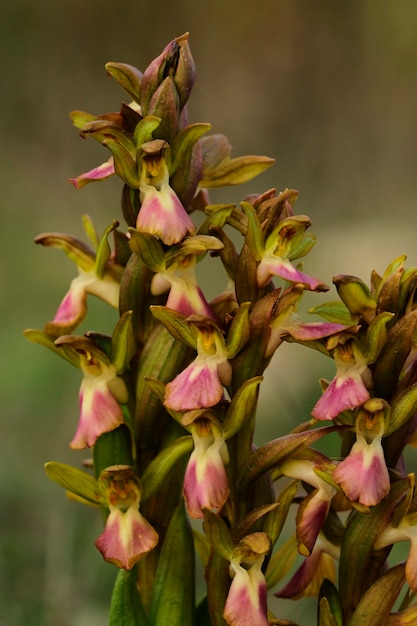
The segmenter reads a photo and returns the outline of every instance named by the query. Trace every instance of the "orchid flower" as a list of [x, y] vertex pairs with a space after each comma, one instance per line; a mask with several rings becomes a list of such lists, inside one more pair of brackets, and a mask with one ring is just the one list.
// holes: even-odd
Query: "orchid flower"
[[333, 349], [333, 354], [336, 366], [336, 375], [322, 395], [314, 407], [311, 414], [318, 420], [329, 420], [334, 418], [342, 412], [348, 409], [353, 409], [361, 405], [369, 399], [370, 395], [365, 383], [369, 376], [368, 364], [356, 341], [348, 336], [343, 335], [330, 338], [327, 345], [329, 349]]
[[109, 247], [106, 240], [110, 232], [118, 225], [115, 221], [104, 233], [102, 239], [98, 243], [97, 254], [80, 240], [71, 236], [59, 233], [46, 233], [38, 236], [34, 242], [47, 247], [59, 247], [76, 263], [79, 275], [71, 281], [70, 288], [58, 308], [53, 320], [47, 324], [45, 329], [48, 334], [55, 337], [71, 333], [80, 324], [87, 314], [87, 295], [94, 295], [118, 310], [119, 305], [120, 280], [122, 269], [111, 260]]
[[213, 416], [206, 411], [191, 411], [184, 414], [181, 421], [184, 426], [189, 427], [194, 441], [194, 448], [187, 465], [184, 478], [183, 492], [189, 515], [194, 518], [204, 518], [202, 508], [220, 510], [229, 496], [229, 485], [225, 466], [229, 461], [229, 455], [226, 443], [222, 435], [220, 422]]
[[357, 501], [366, 506], [372, 506], [378, 504], [390, 491], [390, 480], [384, 457], [384, 453], [381, 443], [384, 432], [384, 418], [382, 410], [384, 406], [384, 401], [374, 398], [365, 403], [359, 412], [355, 422], [356, 436], [356, 441], [352, 447], [349, 454], [336, 468], [333, 473], [333, 478], [342, 488], [346, 496], [352, 501]]
[[[137, 230], [151, 234], [158, 238], [165, 244], [169, 246], [178, 243], [188, 235], [194, 234], [196, 229], [192, 221], [175, 192], [169, 185], [169, 171], [161, 149], [156, 153], [145, 154], [142, 160], [142, 169], [139, 186], [141, 205], [137, 218], [136, 225]], [[145, 149], [146, 144], [142, 144], [142, 149]]]
[[267, 585], [261, 568], [266, 554], [270, 549], [270, 541], [265, 533], [259, 532], [245, 537], [236, 548], [235, 553], [230, 562], [230, 567], [233, 578], [226, 601], [223, 616], [229, 626], [269, 626], [267, 615]]
[[79, 359], [79, 366], [83, 374], [83, 378], [79, 393], [80, 416], [76, 432], [70, 444], [72, 449], [83, 449], [94, 445], [98, 436], [106, 432], [113, 430], [123, 423], [123, 414], [120, 403], [126, 403], [128, 399], [128, 394], [126, 386], [122, 378], [118, 374], [115, 367], [104, 353], [94, 345], [92, 341], [85, 337], [69, 336], [62, 336], [55, 342], [55, 346], [64, 346], [77, 354]]
[[202, 408], [209, 408], [219, 403], [223, 397], [223, 386], [229, 386], [231, 379], [231, 366], [228, 360], [229, 356], [225, 346], [223, 338], [219, 330], [212, 324], [201, 324], [196, 326], [197, 330], [197, 356], [194, 361], [174, 378], [171, 382], [166, 385], [164, 405], [176, 411], [185, 411]]
[[159, 538], [156, 531], [142, 515], [139, 510], [141, 494], [138, 481], [131, 466], [117, 465], [106, 468], [100, 475], [100, 481], [108, 500], [109, 512], [104, 531], [96, 541], [95, 544], [105, 560], [114, 564], [118, 567], [129, 571], [140, 559], [157, 545]]

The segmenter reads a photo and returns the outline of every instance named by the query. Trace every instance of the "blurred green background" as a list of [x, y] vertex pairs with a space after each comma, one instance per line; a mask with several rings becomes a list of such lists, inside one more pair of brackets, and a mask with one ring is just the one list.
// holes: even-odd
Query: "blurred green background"
[[[1, 186], [1, 393], [0, 626], [100, 626], [107, 623], [107, 607], [115, 570], [102, 561], [93, 544], [100, 531], [100, 518], [94, 511], [66, 501], [63, 492], [45, 477], [42, 464], [49, 459], [77, 464], [88, 455], [69, 452], [68, 445], [76, 426], [79, 373], [47, 351], [24, 340], [20, 331], [27, 327], [41, 328], [51, 319], [75, 269], [60, 251], [38, 249], [31, 241], [39, 232], [55, 230], [81, 235], [80, 216], [89, 212], [100, 231], [119, 214], [120, 183], [115, 179], [77, 191], [65, 180], [104, 160], [108, 156], [96, 142], [82, 141], [68, 119], [69, 110], [82, 109], [95, 113], [117, 110], [124, 95], [115, 82], [105, 76], [104, 65], [107, 61], [128, 62], [143, 70], [170, 40], [188, 30], [198, 73], [189, 113], [192, 121], [211, 121], [214, 131], [228, 134], [236, 155], [250, 152], [276, 157], [276, 166], [247, 186], [213, 194], [212, 201], [240, 201], [247, 193], [294, 186], [301, 193], [297, 210], [311, 216], [319, 243], [306, 261], [305, 270], [327, 282], [337, 273], [357, 274], [367, 281], [372, 268], [382, 272], [392, 258], [407, 252], [409, 265], [417, 263], [416, 237], [417, 159], [417, 3], [413, 0], [255, 0], [215, 0], [202, 3], [191, 0], [121, 0], [114, 2], [94, 0], [21, 0], [3, 3], [0, 26], [2, 177]], [[295, 346], [283, 346], [268, 373], [261, 398], [259, 442], [283, 434], [306, 417], [319, 393], [318, 377], [332, 374], [328, 362]], [[287, 602], [274, 605], [278, 615], [313, 624], [314, 604], [304, 601], [293, 605]], [[110, 332], [116, 318], [94, 302], [86, 329]], [[208, 296], [215, 296], [215, 284], [207, 284]]]

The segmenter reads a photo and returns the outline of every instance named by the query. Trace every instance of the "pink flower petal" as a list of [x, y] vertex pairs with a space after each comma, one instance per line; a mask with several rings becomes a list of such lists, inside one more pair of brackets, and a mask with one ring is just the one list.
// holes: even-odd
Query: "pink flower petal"
[[161, 241], [167, 245], [172, 245], [181, 241], [188, 235], [193, 234], [196, 230], [194, 224], [182, 205], [175, 193], [167, 183], [163, 183], [160, 191], [150, 185], [142, 185], [140, 189], [141, 191], [141, 207], [138, 214], [136, 226], [137, 230], [149, 233], [158, 237]]
[[328, 288], [319, 280], [309, 276], [296, 268], [290, 262], [272, 254], [267, 254], [264, 259], [262, 259], [258, 267], [257, 272], [258, 283], [261, 287], [266, 285], [268, 283], [272, 276], [278, 276], [287, 281], [295, 283], [302, 283], [308, 290], [323, 290]]
[[[312, 553], [317, 538], [323, 526], [330, 508], [331, 498], [321, 490], [317, 489], [309, 494], [302, 502], [299, 507], [296, 520], [296, 529], [300, 552], [306, 555]], [[336, 491], [333, 489], [332, 494]]]
[[380, 438], [375, 438], [369, 445], [363, 436], [358, 434], [357, 439], [349, 454], [337, 467], [333, 473], [334, 480], [339, 483], [347, 497], [352, 501], [357, 501], [366, 506], [372, 506], [378, 504], [388, 493], [390, 489], [390, 481], [388, 471], [386, 466]]
[[356, 408], [370, 398], [369, 394], [359, 373], [355, 372], [351, 375], [347, 374], [335, 377], [316, 404], [313, 409], [312, 416], [320, 420], [331, 420], [345, 410]]
[[172, 381], [166, 385], [164, 403], [167, 407], [177, 411], [185, 411], [194, 409], [211, 407], [219, 403], [223, 396], [223, 388], [218, 375], [216, 361], [211, 361], [198, 357]]
[[140, 559], [144, 555], [152, 550], [158, 544], [158, 535], [153, 528], [141, 514], [135, 505], [128, 508], [127, 512], [123, 512], [116, 507], [112, 507], [106, 523], [104, 531], [100, 536], [95, 543], [96, 546], [102, 554], [104, 559], [114, 564], [118, 567], [128, 570], [132, 568]]
[[81, 385], [79, 398], [80, 404], [80, 417], [77, 429], [74, 437], [69, 446], [74, 449], [82, 449], [93, 446], [98, 436], [106, 432], [113, 430], [123, 422], [123, 413], [119, 404], [109, 390], [106, 382], [100, 379], [100, 377], [85, 376]]
[[267, 618], [267, 587], [264, 576], [261, 570], [262, 558], [259, 563], [255, 563], [247, 570], [240, 565], [232, 562], [232, 566], [235, 571], [235, 575], [231, 584], [225, 606], [223, 616], [229, 626], [269, 626], [269, 622]]
[[91, 182], [103, 180], [111, 176], [115, 173], [114, 166], [113, 157], [111, 159], [87, 172], [80, 175], [75, 178], [70, 178], [69, 181], [76, 189], [79, 189]]
[[195, 443], [195, 448], [190, 457], [185, 473], [183, 490], [187, 508], [189, 515], [194, 518], [203, 518], [202, 507], [212, 510], [222, 508], [229, 495], [229, 485], [222, 455], [222, 448], [226, 446], [224, 441], [220, 436], [212, 443], [213, 438], [211, 434], [205, 437], [194, 435]]

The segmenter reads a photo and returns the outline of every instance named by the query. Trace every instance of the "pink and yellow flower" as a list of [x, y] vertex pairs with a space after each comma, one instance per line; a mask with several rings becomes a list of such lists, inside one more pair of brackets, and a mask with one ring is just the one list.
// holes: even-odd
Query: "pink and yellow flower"
[[190, 411], [183, 416], [182, 423], [190, 429], [194, 442], [194, 448], [187, 465], [184, 478], [183, 491], [186, 504], [189, 515], [194, 518], [203, 518], [202, 508], [213, 510], [220, 510], [227, 500], [230, 491], [228, 479], [225, 467], [229, 461], [229, 455], [226, 443], [222, 435], [220, 423], [206, 411]]
[[231, 366], [228, 360], [228, 356], [223, 339], [219, 331], [214, 325], [202, 324], [197, 331], [197, 358], [172, 381], [166, 385], [164, 404], [171, 409], [184, 412], [195, 409], [212, 407], [219, 403], [223, 397], [223, 386], [229, 385], [231, 381]]
[[80, 388], [79, 395], [80, 415], [76, 432], [70, 444], [72, 449], [83, 449], [94, 445], [98, 436], [106, 432], [113, 430], [123, 423], [123, 412], [120, 405], [128, 402], [128, 391], [123, 379], [119, 376], [115, 367], [109, 360], [107, 356], [86, 337], [69, 336], [65, 335], [56, 340], [55, 345], [71, 351], [78, 356], [78, 364], [83, 374], [83, 378]]
[[157, 273], [152, 279], [151, 290], [154, 295], [159, 295], [169, 290], [166, 306], [188, 317], [194, 314], [202, 315], [210, 318], [216, 321], [216, 316], [208, 304], [198, 283], [195, 272], [196, 260], [196, 255], [188, 255], [172, 265], [165, 271]]
[[139, 510], [140, 500], [140, 490], [138, 481], [131, 467], [120, 465], [109, 467], [100, 474], [100, 482], [104, 485], [103, 490], [106, 494], [108, 500], [109, 512], [104, 531], [96, 541], [95, 544], [105, 560], [114, 564], [118, 567], [128, 570], [132, 568], [140, 559], [157, 545], [159, 538], [157, 533], [151, 525], [142, 515]]
[[333, 478], [342, 488], [346, 496], [352, 501], [357, 501], [366, 506], [372, 506], [378, 504], [390, 491], [390, 480], [381, 443], [384, 432], [384, 419], [383, 415], [384, 401], [379, 399], [373, 398], [364, 405], [357, 416], [355, 427], [356, 431], [356, 441], [352, 447], [349, 454], [336, 468], [333, 473]]
[[328, 345], [334, 346], [333, 353], [337, 373], [312, 410], [312, 416], [319, 420], [329, 420], [334, 418], [342, 412], [348, 409], [353, 409], [361, 405], [369, 399], [370, 395], [364, 380], [369, 379], [369, 371], [367, 361], [355, 340], [343, 335], [339, 337], [335, 336], [329, 340]]
[[269, 626], [267, 615], [267, 584], [261, 568], [266, 554], [270, 549], [270, 542], [265, 533], [259, 532], [247, 536], [238, 546], [230, 563], [230, 567], [233, 578], [226, 601], [223, 616], [229, 626]]
[[196, 229], [191, 219], [174, 191], [169, 185], [169, 172], [164, 158], [161, 154], [156, 158], [152, 154], [153, 158], [144, 156], [142, 163], [142, 173], [139, 185], [141, 205], [137, 218], [136, 225], [137, 230], [151, 234], [158, 238], [166, 245], [173, 245], [181, 241], [188, 235], [194, 234]]

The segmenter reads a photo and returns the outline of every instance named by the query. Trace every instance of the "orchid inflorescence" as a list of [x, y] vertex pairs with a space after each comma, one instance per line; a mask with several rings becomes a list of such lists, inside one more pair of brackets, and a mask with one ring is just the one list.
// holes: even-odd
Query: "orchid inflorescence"
[[[340, 275], [332, 279], [340, 300], [322, 303], [309, 310], [322, 321], [305, 321], [296, 313], [305, 290], [321, 294], [330, 288], [302, 270], [300, 261], [316, 243], [308, 216], [294, 214], [297, 191], [287, 189], [248, 196], [241, 204], [210, 204], [208, 190], [249, 181], [272, 165], [273, 159], [257, 156], [233, 157], [225, 135], [209, 134], [210, 124], [188, 122], [187, 105], [196, 74], [187, 34], [173, 40], [143, 73], [128, 64], [108, 63], [105, 69], [129, 95], [119, 112], [99, 115], [76, 111], [70, 115], [82, 137], [92, 137], [111, 151], [108, 161], [71, 180], [75, 188], [116, 175], [123, 181], [122, 212], [126, 227], [112, 221], [100, 237], [88, 216], [82, 218], [90, 245], [64, 233], [45, 233], [34, 239], [41, 246], [62, 248], [79, 270], [53, 319], [41, 330], [25, 330], [27, 338], [48, 348], [81, 370], [80, 418], [70, 445], [74, 449], [92, 448], [94, 472], [56, 462], [46, 463], [46, 473], [77, 500], [103, 509], [105, 525], [95, 544], [105, 560], [119, 568], [110, 608], [110, 626], [172, 625], [255, 626], [290, 623], [267, 608], [268, 588], [280, 599], [317, 595], [319, 626], [399, 625], [417, 622], [417, 606], [412, 601], [417, 588], [417, 498], [413, 473], [407, 474], [403, 454], [406, 446], [415, 446], [417, 419], [417, 268], [405, 268], [405, 255], [394, 260], [382, 275], [372, 272], [370, 287], [355, 276]], [[322, 396], [293, 432], [255, 448], [253, 441], [257, 400], [264, 370], [283, 341], [306, 345], [333, 359], [336, 373], [332, 381], [321, 381]], [[87, 315], [89, 298], [95, 295], [120, 313], [111, 337], [98, 332], [73, 334]], [[225, 271], [224, 290], [209, 303], [196, 277], [196, 266], [219, 258]], [[206, 593], [196, 606], [194, 554], [197, 549], [205, 570]], [[330, 458], [313, 447], [316, 441], [337, 432], [341, 445]], [[397, 541], [410, 541], [408, 560], [393, 565], [387, 557]], [[280, 419], [279, 389], [276, 403], [269, 408], [271, 421]], [[293, 566], [298, 552], [303, 563], [297, 570]], [[396, 602], [404, 586], [408, 588], [402, 603]], [[232, 241], [241, 240], [240, 252]]]

